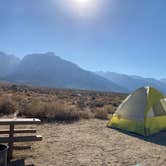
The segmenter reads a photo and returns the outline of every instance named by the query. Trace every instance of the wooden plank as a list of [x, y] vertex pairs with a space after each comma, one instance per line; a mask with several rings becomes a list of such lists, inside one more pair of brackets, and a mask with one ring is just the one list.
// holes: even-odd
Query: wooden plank
[[14, 143], [13, 139], [14, 135], [14, 124], [10, 124], [10, 128], [9, 137], [8, 147], [9, 145], [8, 154], [8, 159], [12, 159], [13, 151], [13, 147]]
[[[14, 133], [18, 134], [16, 133], [36, 133], [36, 129], [16, 129], [15, 128]], [[10, 130], [0, 130], [0, 134], [9, 134]]]
[[[13, 138], [13, 142], [26, 142], [41, 141], [42, 140], [42, 136], [40, 135], [36, 135], [34, 136], [17, 136]], [[0, 137], [0, 143], [7, 143], [11, 140], [10, 139], [9, 137]]]
[[8, 164], [8, 166], [25, 166], [25, 162], [24, 159], [20, 159], [18, 160], [11, 160]]
[[15, 119], [0, 119], [0, 125], [8, 125], [12, 124], [19, 125], [28, 125], [35, 124], [39, 124], [42, 122], [38, 119], [34, 118], [19, 118]]

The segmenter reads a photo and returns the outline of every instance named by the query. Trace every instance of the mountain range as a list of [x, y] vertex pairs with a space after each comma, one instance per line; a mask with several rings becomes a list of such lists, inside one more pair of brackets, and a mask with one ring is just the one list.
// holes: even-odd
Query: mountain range
[[112, 72], [105, 72], [101, 71], [95, 72], [88, 71], [83, 69], [77, 65], [69, 61], [67, 61], [57, 56], [53, 52], [43, 53], [39, 53], [26, 55], [22, 60], [13, 55], [9, 55], [2, 52], [0, 52], [0, 80], [5, 81], [16, 83], [26, 84], [51, 87], [60, 88], [82, 89], [87, 90], [110, 91], [128, 93], [132, 91], [137, 88], [144, 86], [152, 86], [160, 90], [166, 94], [166, 79], [159, 80], [152, 78], [146, 78], [138, 76], [134, 76]]
[[[84, 70], [75, 64], [68, 61], [64, 60], [57, 56], [53, 53], [49, 52], [50, 53], [40, 54], [32, 54], [25, 56], [21, 61], [20, 59], [19, 63], [14, 63], [15, 61], [13, 57], [14, 68], [12, 64], [11, 62], [7, 65], [11, 67], [7, 67], [0, 71], [6, 74], [1, 74], [1, 80], [6, 81], [17, 83], [30, 84], [32, 85], [43, 86], [61, 88], [83, 89], [90, 90], [109, 91], [113, 91], [117, 92], [126, 91], [125, 88], [121, 87], [110, 81], [92, 72]], [[7, 54], [6, 58], [8, 58], [10, 62], [12, 59]], [[12, 68], [13, 67], [13, 71], [9, 72], [8, 68]], [[2, 64], [3, 62], [3, 57], [0, 61]]]
[[99, 71], [95, 73], [97, 74], [109, 80], [110, 80], [116, 84], [120, 86], [122, 86], [128, 90], [130, 92], [140, 87], [147, 86], [152, 86], [156, 88], [166, 94], [166, 79], [156, 80], [158, 79], [150, 78], [146, 78], [139, 76], [135, 76], [123, 74], [112, 72], [107, 72]]
[[2, 52], [0, 52], [0, 77], [3, 77], [11, 73], [12, 73], [12, 72], [19, 63], [20, 61], [21, 60], [13, 55], [9, 55]]

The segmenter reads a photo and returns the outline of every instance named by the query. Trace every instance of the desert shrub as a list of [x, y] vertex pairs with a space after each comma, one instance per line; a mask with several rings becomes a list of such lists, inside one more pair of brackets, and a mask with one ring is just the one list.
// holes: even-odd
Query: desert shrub
[[90, 107], [91, 105], [91, 108], [99, 107], [103, 107], [104, 105], [104, 101], [97, 100], [93, 100], [95, 101], [91, 102]]
[[29, 105], [28, 110], [20, 111], [19, 116], [33, 117], [39, 118], [44, 121], [75, 121], [80, 119], [79, 111], [78, 111], [74, 108], [68, 108], [60, 103], [53, 102], [51, 103], [46, 103], [36, 100], [35, 100]]
[[84, 109], [86, 106], [86, 104], [84, 100], [79, 100], [77, 101], [77, 105], [80, 109]]
[[111, 103], [114, 107], [118, 107], [121, 102], [120, 102], [116, 99], [114, 99], [116, 100]]
[[94, 118], [94, 113], [93, 113], [89, 110], [83, 110], [85, 111], [80, 111], [80, 118], [85, 119], [89, 119]]
[[108, 119], [108, 113], [106, 109], [102, 108], [98, 108], [97, 110], [96, 108], [95, 114], [95, 118], [99, 119], [103, 119], [104, 121], [104, 119]]
[[106, 113], [113, 114], [116, 110], [116, 108], [110, 104], [111, 105], [108, 105], [104, 106], [104, 109], [108, 112]]
[[30, 94], [32, 93], [28, 92], [27, 91], [26, 96], [30, 97], [32, 95]]
[[65, 108], [61, 110], [58, 110], [54, 113], [53, 120], [62, 121], [76, 121], [80, 119], [80, 115], [78, 111], [77, 110], [73, 108], [70, 108], [68, 109]]
[[18, 100], [14, 101], [17, 103], [18, 114], [25, 113], [27, 113], [25, 112], [29, 110], [29, 106], [31, 102], [32, 99], [31, 98], [22, 96], [22, 98], [20, 98], [19, 102]]
[[13, 114], [16, 110], [16, 106], [14, 102], [13, 103], [12, 99], [7, 96], [4, 96], [0, 98], [0, 114], [2, 115], [6, 115]]
[[92, 95], [91, 100], [95, 100], [96, 99], [94, 95], [93, 97]]
[[43, 107], [44, 109], [44, 107], [43, 103], [37, 100], [33, 100], [32, 102], [28, 104], [26, 100], [22, 100], [20, 103], [20, 108], [18, 116], [34, 117], [41, 118], [41, 119], [45, 117], [45, 113]]

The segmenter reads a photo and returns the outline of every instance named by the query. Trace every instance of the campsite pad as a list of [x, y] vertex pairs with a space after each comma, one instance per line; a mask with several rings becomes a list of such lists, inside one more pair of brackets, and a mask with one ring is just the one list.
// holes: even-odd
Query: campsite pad
[[[162, 143], [160, 146], [160, 139], [163, 141], [166, 136], [166, 132], [161, 134], [158, 138], [158, 136], [148, 138], [152, 140], [147, 141], [135, 135], [129, 135], [107, 127], [106, 126], [107, 121], [93, 119], [91, 120], [82, 120], [78, 122], [71, 124], [46, 124], [38, 126], [39, 133], [43, 135], [44, 138], [43, 141], [35, 143], [32, 147], [32, 150], [16, 151], [15, 156], [23, 156], [27, 157], [26, 162], [28, 164], [35, 164], [35, 166], [71, 166], [75, 165], [80, 166], [130, 166], [138, 164], [152, 166], [165, 166], [166, 160], [166, 146]], [[157, 142], [154, 141], [157, 140]]]

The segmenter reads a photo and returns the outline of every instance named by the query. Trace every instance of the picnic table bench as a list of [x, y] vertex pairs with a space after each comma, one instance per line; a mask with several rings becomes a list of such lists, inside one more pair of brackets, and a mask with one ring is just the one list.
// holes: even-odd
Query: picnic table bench
[[14, 134], [21, 133], [36, 133], [36, 129], [15, 129], [15, 125], [30, 125], [39, 124], [42, 122], [38, 119], [34, 118], [14, 118], [12, 119], [0, 119], [0, 125], [8, 125], [9, 127], [9, 129], [0, 130], [0, 134], [8, 134], [8, 136], [5, 136], [1, 137], [0, 135], [0, 143], [8, 143], [8, 148], [9, 146], [8, 153], [8, 158], [10, 159], [12, 158], [13, 150], [13, 146], [15, 142], [27, 142], [36, 141], [40, 141], [42, 140], [42, 136], [40, 135], [21, 136], [14, 136]]

